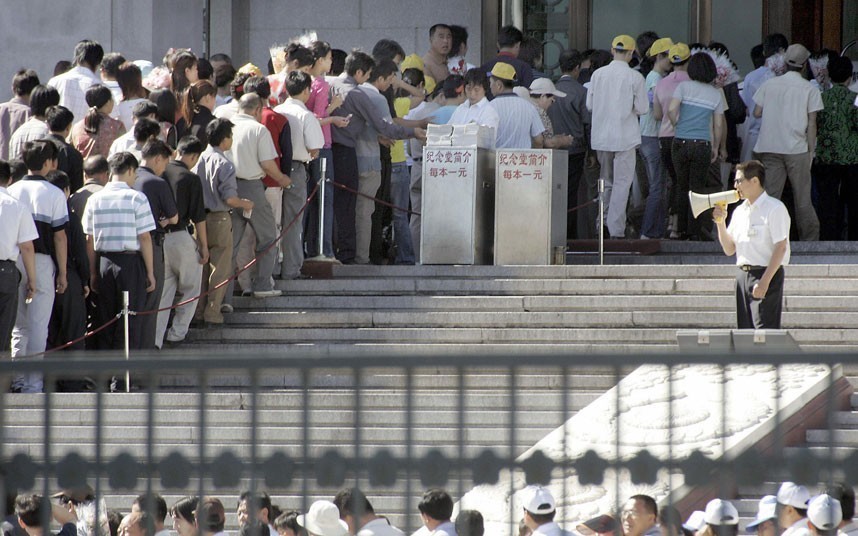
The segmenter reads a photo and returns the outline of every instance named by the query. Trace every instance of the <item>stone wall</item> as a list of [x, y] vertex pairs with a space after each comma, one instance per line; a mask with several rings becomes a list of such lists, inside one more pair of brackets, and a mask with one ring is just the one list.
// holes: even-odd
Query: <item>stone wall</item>
[[[11, 77], [21, 67], [35, 68], [44, 82], [50, 78], [55, 64], [60, 59], [71, 60], [75, 43], [83, 38], [96, 39], [108, 50], [120, 51], [129, 59], [145, 59], [158, 62], [168, 47], [189, 47], [199, 54], [203, 49], [203, 0], [88, 0], [81, 2], [66, 0], [0, 0], [0, 51], [0, 101], [11, 97]], [[428, 28], [437, 21], [461, 24], [469, 29], [471, 50], [468, 56], [471, 63], [480, 63], [480, 0], [472, 0], [332, 0], [211, 0], [212, 12], [211, 52], [229, 52], [239, 64], [252, 61], [264, 69], [268, 56], [268, 46], [313, 29], [336, 48], [360, 47], [369, 51], [379, 38], [396, 39], [407, 52], [425, 53], [428, 47]]]

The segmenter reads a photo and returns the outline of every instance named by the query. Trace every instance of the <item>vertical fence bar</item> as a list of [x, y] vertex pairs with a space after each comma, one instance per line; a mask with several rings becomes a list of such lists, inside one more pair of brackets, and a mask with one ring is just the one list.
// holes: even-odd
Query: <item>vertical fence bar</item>
[[[100, 499], [102, 495], [101, 488], [101, 481], [103, 462], [102, 444], [104, 420], [104, 407], [103, 394], [106, 377], [100, 376], [96, 376], [96, 396], [95, 405], [96, 411], [95, 428], [95, 484], [94, 488], [96, 499], [96, 519], [99, 519], [99, 515]], [[101, 523], [96, 523], [97, 527], [96, 534], [100, 534], [101, 527]]]
[[321, 174], [320, 174], [318, 191], [319, 211], [318, 234], [318, 253], [319, 257], [324, 257], [324, 245], [325, 227], [324, 223], [325, 219], [325, 210], [327, 179], [327, 159], [321, 156], [320, 161]]
[[[412, 479], [414, 465], [413, 436], [413, 427], [414, 423], [413, 414], [413, 369], [410, 365], [406, 370], [406, 454], [405, 465], [406, 487], [406, 501], [411, 501], [413, 492]], [[412, 534], [412, 516], [406, 516], [405, 534]]]
[[207, 381], [207, 371], [201, 367], [198, 372], [198, 378], [199, 400], [198, 409], [199, 413], [198, 418], [198, 436], [199, 440], [198, 447], [198, 496], [201, 502], [205, 494], [205, 488], [204, 481], [206, 469], [206, 462], [205, 458], [207, 434], [206, 433], [206, 406], [205, 393]]
[[[50, 481], [51, 477], [54, 472], [54, 464], [51, 458], [51, 452], [52, 436], [51, 431], [52, 421], [51, 416], [52, 412], [51, 409], [53, 402], [53, 389], [50, 378], [43, 375], [44, 403], [44, 411], [43, 422], [44, 428], [43, 441], [43, 458], [44, 462], [43, 481], [43, 501], [48, 501], [50, 496]], [[45, 508], [41, 513], [41, 521], [43, 527], [49, 527], [51, 522], [51, 512], [50, 508]], [[34, 372], [33, 376], [37, 376]]]
[[309, 415], [309, 390], [310, 374], [307, 368], [302, 367], [300, 371], [301, 379], [302, 413], [302, 460], [301, 466], [302, 484], [301, 512], [308, 512], [308, 495], [309, 491], [308, 480], [310, 476], [309, 449], [310, 436]]
[[[508, 461], [510, 480], [509, 484], [510, 488], [510, 504], [515, 504], [515, 474], [517, 470], [516, 461], [516, 442], [517, 438], [516, 429], [516, 416], [517, 404], [516, 397], [517, 373], [516, 369], [513, 365], [510, 370], [509, 398], [508, 402], [509, 424], [509, 461]], [[516, 521], [515, 520], [518, 513], [510, 505], [509, 512], [509, 534], [515, 534]]]
[[600, 178], [599, 177], [598, 182], [599, 217], [599, 224], [597, 227], [599, 235], [599, 264], [604, 266], [604, 236], [605, 218], [604, 207], [605, 201], [604, 197], [605, 189], [605, 184], [604, 179]]
[[[250, 449], [250, 475], [249, 490], [254, 497], [257, 489], [257, 479], [256, 475], [258, 464], [258, 429], [259, 423], [258, 414], [259, 392], [259, 369], [255, 367], [251, 371], [251, 426]], [[249, 503], [247, 506], [249, 512], [251, 507]], [[259, 505], [254, 505], [253, 508], [259, 508]]]
[[[726, 460], [727, 447], [726, 443], [728, 435], [727, 432], [727, 379], [726, 372], [727, 364], [722, 361], [721, 368], [721, 394], [720, 401], [721, 423], [720, 437], [721, 451], [720, 460]], [[720, 472], [719, 497], [728, 497], [729, 474], [726, 472]], [[735, 475], [733, 478], [735, 482]]]
[[563, 366], [562, 371], [562, 411], [561, 420], [562, 440], [562, 456], [561, 461], [562, 489], [563, 499], [562, 504], [561, 519], [566, 519], [566, 509], [568, 493], [567, 490], [567, 480], [569, 476], [568, 470], [570, 466], [569, 461], [568, 430], [567, 423], [570, 418], [569, 413], [569, 402], [568, 398], [570, 393], [569, 376], [569, 370], [568, 366]]
[[355, 487], [360, 488], [360, 469], [362, 465], [361, 460], [361, 443], [362, 439], [361, 420], [361, 370], [358, 366], [353, 369], [354, 385], [354, 460], [354, 483]]
[[[129, 318], [129, 291], [122, 291], [122, 298], [123, 303], [122, 308], [122, 313], [124, 329], [124, 352], [126, 361], [130, 360], [130, 343], [129, 339], [130, 335]], [[126, 392], [130, 394], [130, 371], [126, 369], [125, 376]]]
[[[146, 420], [147, 424], [147, 442], [146, 465], [147, 469], [146, 488], [146, 503], [153, 502], [153, 495], [152, 476], [155, 469], [154, 449], [155, 405], [155, 380], [154, 369], [150, 367], [147, 373], [147, 416]], [[145, 507], [151, 512], [155, 512], [154, 504], [147, 504]], [[141, 509], [145, 505], [140, 505]], [[147, 531], [150, 530], [147, 526]]]
[[465, 407], [465, 391], [464, 370], [461, 366], [457, 368], [457, 378], [458, 398], [457, 402], [458, 408], [457, 416], [458, 428], [457, 440], [458, 460], [457, 466], [459, 472], [458, 479], [457, 496], [460, 501], [464, 494], [464, 488], [463, 481], [465, 469]]
[[[624, 515], [620, 496], [620, 473], [621, 451], [620, 447], [621, 431], [621, 390], [620, 386], [621, 374], [621, 370], [619, 365], [615, 365], [614, 370], [615, 400], [614, 416], [616, 425], [614, 442], [615, 448], [613, 466], [615, 482], [615, 511], [619, 513], [619, 522], [615, 534], [621, 534]], [[600, 241], [604, 235], [600, 233]], [[600, 186], [601, 191], [604, 186]]]

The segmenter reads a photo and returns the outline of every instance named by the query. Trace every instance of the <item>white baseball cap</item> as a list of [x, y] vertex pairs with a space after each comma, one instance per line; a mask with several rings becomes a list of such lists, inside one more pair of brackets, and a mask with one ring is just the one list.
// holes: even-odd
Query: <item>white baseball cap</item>
[[697, 510], [692, 512], [692, 513], [687, 520], [683, 525], [683, 528], [693, 533], [695, 533], [701, 529], [706, 523], [705, 518], [705, 512]]
[[792, 482], [784, 482], [780, 487], [777, 494], [777, 501], [779, 504], [791, 506], [795, 508], [806, 509], [810, 500], [810, 496], [809, 492], [805, 486], [799, 485]]
[[532, 83], [529, 88], [530, 95], [535, 95], [550, 94], [561, 98], [566, 96], [566, 92], [558, 91], [552, 81], [548, 78], [537, 78]]
[[753, 521], [746, 526], [746, 530], [753, 532], [761, 524], [767, 521], [776, 519], [776, 514], [777, 498], [773, 495], [766, 495], [759, 501], [757, 513]]
[[333, 502], [320, 500], [313, 503], [310, 508], [307, 514], [297, 516], [297, 523], [311, 533], [318, 536], [348, 536], [348, 526], [345, 521], [341, 521], [338, 507]]
[[555, 511], [556, 505], [555, 500], [549, 490], [541, 486], [535, 485], [526, 487], [521, 493], [521, 496], [524, 509], [533, 514], [547, 514]]
[[819, 530], [826, 531], [836, 529], [843, 519], [842, 512], [842, 506], [838, 500], [826, 494], [822, 494], [814, 498], [810, 503], [808, 507], [808, 520]]
[[712, 499], [706, 506], [704, 514], [704, 521], [708, 524], [720, 526], [721, 525], [737, 525], [739, 517], [738, 512], [734, 505], [728, 501], [720, 499]]

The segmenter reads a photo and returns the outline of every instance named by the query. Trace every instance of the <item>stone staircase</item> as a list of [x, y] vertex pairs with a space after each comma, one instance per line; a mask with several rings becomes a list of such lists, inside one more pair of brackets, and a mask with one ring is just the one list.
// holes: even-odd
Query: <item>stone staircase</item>
[[[360, 346], [395, 351], [425, 351], [455, 353], [464, 351], [555, 352], [676, 352], [676, 330], [729, 328], [735, 325], [734, 267], [727, 265], [633, 265], [502, 266], [333, 266], [332, 278], [277, 282], [285, 296], [271, 299], [235, 298], [236, 311], [223, 327], [208, 327], [191, 331], [192, 346], [202, 350], [243, 348], [310, 351], [322, 353]], [[806, 351], [850, 350], [858, 347], [858, 264], [796, 264], [788, 267], [785, 288], [784, 326]]]

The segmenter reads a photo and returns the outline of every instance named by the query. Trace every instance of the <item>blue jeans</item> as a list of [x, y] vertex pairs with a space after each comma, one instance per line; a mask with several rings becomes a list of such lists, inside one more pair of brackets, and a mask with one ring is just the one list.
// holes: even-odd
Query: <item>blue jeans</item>
[[664, 172], [664, 167], [661, 161], [659, 138], [644, 136], [640, 148], [640, 153], [645, 165], [648, 179], [649, 189], [641, 231], [642, 235], [652, 238], [662, 238], [665, 233], [666, 225], [666, 202]]
[[[318, 192], [316, 197], [307, 207], [304, 214], [305, 240], [308, 257], [314, 257], [319, 255], [319, 243], [318, 239], [319, 229], [319, 198], [322, 192]], [[325, 189], [324, 228], [324, 232], [322, 254], [326, 257], [334, 257], [332, 240], [334, 213], [333, 204], [334, 196], [331, 182], [325, 182]], [[326, 163], [326, 178], [331, 179], [333, 175], [333, 161], [331, 148], [324, 148], [319, 151], [319, 156], [310, 163], [310, 171], [307, 182], [307, 193], [311, 192], [321, 176], [321, 163], [323, 159]]]
[[[393, 209], [394, 238], [397, 249], [395, 264], [402, 265], [415, 265], [415, 256], [409, 224], [409, 213], [402, 210]], [[405, 162], [392, 163], [391, 188], [391, 201], [394, 206], [406, 209], [409, 207], [411, 177]]]

